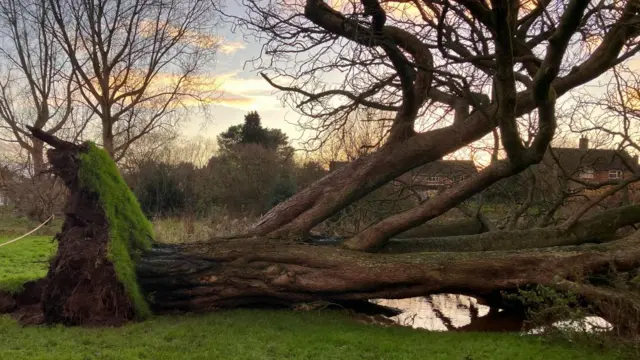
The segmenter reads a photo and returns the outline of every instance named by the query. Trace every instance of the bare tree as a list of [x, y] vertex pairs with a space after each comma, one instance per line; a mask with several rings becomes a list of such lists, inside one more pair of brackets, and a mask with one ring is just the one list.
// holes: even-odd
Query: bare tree
[[212, 34], [213, 20], [212, 2], [207, 0], [169, 1], [141, 0], [48, 0], [51, 10], [48, 24], [54, 37], [64, 50], [74, 70], [74, 79], [78, 84], [81, 97], [99, 118], [101, 127], [102, 144], [112, 157], [119, 161], [133, 142], [154, 131], [171, 131], [184, 116], [180, 109], [194, 102], [200, 105], [206, 104], [214, 90], [211, 80], [202, 76], [216, 49], [217, 41]]
[[4, 0], [0, 2], [0, 35], [3, 40], [3, 45], [0, 49], [0, 141], [15, 143], [25, 152], [16, 151], [10, 162], [18, 167], [11, 179], [4, 181], [0, 179], [1, 185], [5, 187], [11, 200], [25, 215], [42, 220], [54, 213], [60, 211], [65, 194], [63, 187], [51, 174], [45, 174], [44, 143], [31, 135], [24, 125], [29, 125], [66, 139], [77, 140], [85, 129], [91, 116], [87, 109], [75, 98], [77, 87], [73, 81], [73, 70], [63, 50], [56, 42], [47, 25], [47, 16], [49, 9], [47, 0], [29, 0], [25, 1]]
[[72, 139], [85, 128], [88, 118], [79, 103], [74, 103], [75, 86], [72, 81], [73, 71], [65, 54], [48, 30], [46, 21], [49, 7], [45, 0], [1, 0], [0, 5], [0, 25], [3, 45], [0, 49], [1, 68], [0, 83], [0, 135], [3, 141], [15, 142], [28, 151], [34, 174], [39, 177], [44, 169], [43, 142], [31, 136], [24, 125], [29, 125], [63, 137]]

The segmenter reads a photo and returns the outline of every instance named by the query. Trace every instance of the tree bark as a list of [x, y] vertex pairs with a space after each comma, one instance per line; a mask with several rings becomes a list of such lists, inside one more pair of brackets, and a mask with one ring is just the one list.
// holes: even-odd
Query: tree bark
[[395, 236], [396, 239], [419, 238], [444, 237], [467, 235], [473, 235], [483, 233], [490, 230], [486, 228], [485, 223], [478, 218], [456, 220], [444, 223], [433, 224], [427, 223], [416, 227]]
[[44, 152], [44, 143], [41, 139], [33, 138], [31, 150], [30, 148], [29, 152], [31, 157], [33, 168], [33, 174], [35, 179], [40, 179], [45, 169]]

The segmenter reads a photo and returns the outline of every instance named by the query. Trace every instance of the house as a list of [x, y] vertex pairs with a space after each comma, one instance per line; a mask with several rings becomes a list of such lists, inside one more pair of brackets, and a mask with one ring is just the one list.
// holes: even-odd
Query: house
[[440, 191], [460, 182], [465, 179], [476, 174], [478, 170], [472, 160], [437, 160], [421, 166], [400, 177], [399, 180], [412, 185], [413, 188], [419, 191]]
[[[426, 196], [430, 196], [443, 190], [477, 173], [478, 171], [473, 160], [437, 160], [432, 162], [418, 167], [404, 174], [397, 178], [394, 184], [398, 186], [405, 186], [409, 187], [420, 194]], [[349, 162], [333, 161], [328, 164], [331, 172], [347, 164]]]
[[[590, 149], [588, 139], [584, 137], [580, 139], [578, 148], [551, 148], [545, 155], [542, 165], [555, 176], [559, 178], [565, 176], [575, 179], [592, 182], [602, 182], [614, 180], [622, 180], [633, 176], [634, 170], [640, 170], [638, 163], [638, 156], [631, 157], [625, 150], [619, 151], [612, 149]], [[579, 185], [574, 182], [573, 185]]]

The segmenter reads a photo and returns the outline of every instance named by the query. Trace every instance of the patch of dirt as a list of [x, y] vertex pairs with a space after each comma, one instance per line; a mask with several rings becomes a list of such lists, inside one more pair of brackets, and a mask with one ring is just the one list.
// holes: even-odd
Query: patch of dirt
[[36, 304], [19, 308], [14, 314], [14, 316], [21, 324], [26, 325], [39, 325], [44, 323], [44, 315], [40, 304]]
[[12, 313], [14, 317], [18, 319], [19, 323], [31, 325], [42, 324], [44, 321], [43, 313], [41, 303], [42, 292], [47, 279], [42, 279], [37, 281], [32, 281], [24, 284], [24, 289], [21, 293], [14, 295], [6, 293], [0, 293], [0, 313]]
[[16, 307], [14, 310], [14, 317], [16, 317], [20, 323], [28, 325], [36, 325], [44, 323], [43, 310], [41, 304], [41, 300], [44, 288], [46, 283], [46, 279], [41, 279], [36, 281], [32, 281], [24, 284], [24, 290], [20, 293], [14, 296]]
[[0, 292], [0, 314], [5, 314], [10, 313], [14, 311], [16, 307], [16, 303], [13, 296], [11, 294], [4, 292]]
[[375, 315], [355, 314], [351, 317], [360, 323], [387, 327], [390, 326], [397, 327], [401, 326], [394, 321], [382, 315]]
[[14, 297], [18, 307], [22, 307], [27, 306], [40, 304], [44, 287], [46, 283], [46, 279], [40, 279], [40, 280], [28, 282], [24, 284], [24, 288], [22, 292], [18, 294]]

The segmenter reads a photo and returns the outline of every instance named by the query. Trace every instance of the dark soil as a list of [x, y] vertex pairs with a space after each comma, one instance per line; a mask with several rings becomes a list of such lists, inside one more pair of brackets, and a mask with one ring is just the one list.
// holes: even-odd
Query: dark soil
[[14, 311], [16, 307], [16, 303], [14, 298], [11, 294], [4, 292], [0, 292], [0, 314], [4, 314], [13, 312]]
[[12, 313], [22, 324], [40, 324], [44, 322], [42, 307], [40, 307], [43, 288], [45, 283], [45, 278], [37, 281], [32, 281], [24, 284], [24, 289], [21, 293], [14, 295], [3, 292], [0, 293], [0, 314]]
[[14, 314], [21, 323], [32, 325], [42, 324], [44, 321], [44, 316], [41, 304], [41, 300], [44, 287], [46, 283], [46, 279], [41, 279], [41, 280], [29, 282], [24, 285], [24, 290], [15, 296], [16, 306], [16, 310]]

